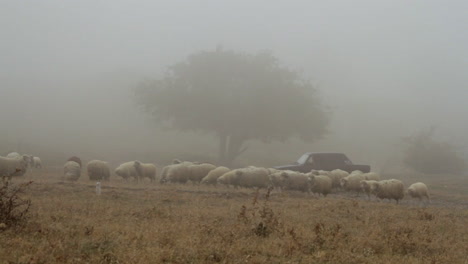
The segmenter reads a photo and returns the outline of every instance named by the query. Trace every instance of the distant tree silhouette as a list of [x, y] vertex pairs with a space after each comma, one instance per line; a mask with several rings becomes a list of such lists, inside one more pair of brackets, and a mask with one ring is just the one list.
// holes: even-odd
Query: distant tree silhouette
[[454, 173], [452, 174], [462, 173], [466, 168], [465, 160], [462, 158], [457, 150], [456, 146], [446, 142], [440, 142], [434, 139], [435, 128], [431, 128], [429, 129], [423, 130], [413, 136], [407, 137], [403, 139], [406, 148], [404, 154], [403, 161], [406, 166], [422, 173], [432, 174], [445, 173]]
[[267, 142], [274, 140], [283, 141], [295, 135], [305, 141], [314, 141], [326, 134], [329, 121], [329, 114], [321, 102], [316, 90], [309, 82], [301, 78], [298, 73], [281, 66], [273, 55], [265, 52], [251, 55], [218, 48], [214, 51], [199, 52], [190, 56], [184, 61], [171, 66], [162, 79], [142, 82], [136, 89], [137, 102], [163, 126], [182, 131], [199, 131], [212, 133], [219, 138], [219, 159], [221, 164], [229, 164], [239, 155], [247, 150], [246, 141], [255, 139]]

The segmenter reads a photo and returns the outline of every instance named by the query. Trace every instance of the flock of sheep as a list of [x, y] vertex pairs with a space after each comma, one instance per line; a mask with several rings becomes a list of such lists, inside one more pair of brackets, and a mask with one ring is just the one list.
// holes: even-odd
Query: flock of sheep
[[[372, 195], [380, 199], [394, 200], [398, 203], [405, 195], [404, 185], [399, 179], [381, 180], [379, 175], [373, 172], [365, 173], [358, 171], [348, 172], [338, 169], [331, 171], [319, 171], [313, 170], [308, 173], [251, 166], [232, 170], [226, 167], [218, 167], [209, 163], [182, 161], [175, 159], [172, 164], [164, 167], [159, 178], [160, 184], [173, 183], [185, 184], [189, 181], [196, 184], [217, 185], [251, 188], [273, 188], [281, 191], [286, 190], [306, 192], [326, 196], [337, 189], [358, 193], [365, 193], [370, 201]], [[27, 155], [23, 155], [13, 152], [4, 157], [0, 157], [0, 175], [10, 177], [24, 175], [29, 167], [40, 168], [42, 164], [40, 158]], [[126, 180], [133, 178], [137, 181], [147, 178], [151, 181], [156, 181], [157, 171], [156, 166], [150, 163], [143, 163], [139, 161], [131, 161], [120, 164], [115, 170], [115, 174]], [[87, 163], [86, 168], [89, 179], [95, 181], [110, 180], [111, 171], [108, 163], [100, 160], [93, 160]], [[81, 176], [82, 166], [81, 158], [71, 157], [64, 166], [63, 180], [76, 181]], [[413, 198], [418, 198], [420, 202], [424, 198], [429, 201], [428, 187], [423, 183], [418, 182], [409, 186], [406, 193]]]
[[0, 177], [6, 177], [10, 179], [14, 176], [23, 176], [29, 169], [34, 168], [42, 168], [42, 163], [41, 158], [30, 155], [22, 155], [16, 152], [11, 152], [5, 157], [0, 157]]

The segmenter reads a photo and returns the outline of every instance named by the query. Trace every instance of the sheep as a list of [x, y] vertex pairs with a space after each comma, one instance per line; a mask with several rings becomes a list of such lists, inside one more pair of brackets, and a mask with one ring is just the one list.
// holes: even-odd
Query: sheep
[[24, 175], [24, 171], [26, 170], [28, 161], [27, 160], [24, 156], [20, 158], [17, 158], [0, 157], [0, 177], [3, 176], [8, 177], [10, 180], [12, 176], [20, 176]]
[[87, 163], [87, 171], [89, 179], [90, 180], [94, 181], [105, 180], [109, 180], [110, 176], [110, 169], [108, 163], [103, 161], [97, 160], [93, 160]]
[[[341, 179], [346, 177], [350, 174], [349, 173], [343, 170], [339, 169], [336, 169], [330, 172], [326, 176], [330, 177], [332, 181], [332, 188], [337, 188], [341, 187]], [[324, 174], [318, 174], [321, 175], [326, 175]]]
[[185, 161], [183, 162], [169, 165], [164, 168], [161, 176], [160, 183], [172, 182], [173, 183], [181, 183], [185, 184], [189, 179], [190, 171], [188, 167], [194, 163]]
[[396, 200], [397, 205], [399, 202], [399, 200], [403, 199], [404, 195], [404, 187], [403, 183], [399, 180], [395, 179], [389, 179], [391, 180], [386, 180], [378, 181], [375, 185], [375, 189], [374, 194], [380, 199], [387, 199], [391, 200], [392, 199]]
[[310, 180], [310, 189], [314, 194], [318, 193], [319, 195], [321, 194], [325, 197], [331, 192], [333, 185], [333, 180], [331, 177], [323, 175], [315, 175], [309, 174], [308, 176]]
[[207, 163], [204, 163], [200, 164], [193, 164], [188, 166], [189, 171], [190, 171], [188, 176], [189, 180], [193, 183], [200, 183], [203, 178], [208, 175], [209, 172], [217, 168], [215, 167], [217, 166]]
[[11, 152], [5, 157], [18, 160], [24, 160], [26, 164], [26, 167], [22, 168], [18, 168], [21, 169], [12, 176], [23, 176], [27, 171], [30, 166], [31, 160], [31, 156], [27, 155], [22, 155], [16, 152]]
[[21, 155], [17, 152], [12, 152], [6, 155], [8, 156], [5, 157], [10, 158], [20, 158], [18, 157], [23, 156]]
[[78, 180], [81, 174], [81, 167], [77, 162], [73, 161], [67, 161], [64, 166], [64, 174], [63, 178], [68, 181], [74, 181]]
[[351, 174], [341, 179], [341, 186], [344, 190], [349, 191], [355, 191], [357, 196], [360, 194], [358, 193], [362, 191], [360, 182], [363, 180], [366, 180], [364, 175], [361, 173], [362, 174], [351, 173]]
[[427, 185], [421, 182], [417, 182], [412, 184], [408, 187], [407, 192], [411, 198], [418, 198], [420, 203], [422, 202], [423, 197], [425, 197], [427, 198], [427, 202], [430, 202], [430, 198], [428, 193], [428, 189]]
[[369, 200], [371, 200], [371, 194], [374, 194], [376, 187], [375, 188], [376, 184], [379, 181], [373, 180], [362, 180], [360, 183], [362, 191], [367, 195]]
[[34, 168], [42, 168], [42, 162], [40, 158], [38, 157], [33, 157], [33, 160]]
[[121, 177], [126, 180], [127, 180], [131, 177], [137, 179], [137, 173], [134, 165], [134, 161], [130, 161], [121, 164], [114, 170], [115, 174]]
[[310, 177], [309, 179], [310, 174], [304, 174], [299, 172], [291, 171], [286, 170], [281, 173], [281, 178], [282, 184], [284, 189], [289, 190], [293, 190], [310, 193]]
[[364, 176], [366, 180], [369, 180], [380, 181], [380, 175], [374, 172], [371, 172], [367, 173], [363, 173]]
[[217, 179], [217, 183], [220, 184], [229, 186], [230, 185], [234, 186], [236, 189], [239, 185], [239, 176], [236, 172], [240, 169], [236, 169], [227, 172], [222, 175]]
[[136, 171], [138, 176], [137, 180], [140, 179], [142, 179], [146, 177], [150, 179], [151, 183], [152, 182], [156, 180], [156, 166], [150, 163], [142, 163], [139, 161], [134, 161], [134, 165], [133, 165]]
[[70, 157], [67, 161], [73, 161], [78, 163], [81, 168], [82, 166], [82, 162], [80, 158], [76, 156], [72, 156], [74, 157]]
[[217, 183], [217, 179], [223, 175], [224, 174], [230, 171], [230, 169], [226, 167], [220, 166], [210, 171], [201, 181], [202, 184], [209, 184], [214, 185]]
[[269, 186], [268, 170], [264, 168], [253, 167], [249, 167], [247, 168], [235, 170], [237, 171], [235, 173], [238, 178], [238, 184], [240, 187], [253, 188], [265, 188]]
[[[284, 185], [283, 181], [283, 177], [281, 176], [284, 171], [280, 170], [274, 171], [269, 170], [270, 173], [268, 177], [269, 177], [270, 186], [274, 188], [275, 189], [279, 189], [281, 192], [283, 189]], [[271, 173], [272, 172], [274, 173]]]

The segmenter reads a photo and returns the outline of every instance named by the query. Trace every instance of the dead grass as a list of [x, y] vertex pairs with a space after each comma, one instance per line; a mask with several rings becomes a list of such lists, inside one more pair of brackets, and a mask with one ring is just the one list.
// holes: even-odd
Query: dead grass
[[75, 184], [58, 182], [58, 178], [51, 174], [35, 180], [26, 197], [32, 199], [31, 220], [24, 226], [0, 231], [0, 263], [411, 263], [468, 263], [468, 208], [432, 207], [424, 208], [366, 201], [338, 195], [320, 199], [300, 193], [273, 193], [243, 189], [238, 190], [187, 185], [128, 184], [116, 181], [103, 184], [101, 197], [94, 194], [94, 184], [82, 178]]

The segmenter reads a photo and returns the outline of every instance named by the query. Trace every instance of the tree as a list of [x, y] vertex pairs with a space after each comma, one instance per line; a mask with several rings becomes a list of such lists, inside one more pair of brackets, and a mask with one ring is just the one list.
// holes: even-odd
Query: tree
[[163, 126], [183, 131], [200, 131], [216, 135], [219, 140], [219, 158], [221, 164], [228, 164], [247, 149], [245, 142], [256, 139], [268, 142], [275, 140], [283, 141], [295, 135], [306, 141], [314, 141], [326, 134], [330, 116], [322, 104], [315, 88], [307, 81], [301, 78], [298, 73], [281, 66], [276, 58], [269, 53], [264, 52], [252, 55], [218, 49], [214, 51], [199, 52], [190, 56], [184, 61], [171, 66], [161, 79], [142, 82], [136, 89], [137, 102]]
[[434, 137], [435, 129], [431, 128], [429, 129], [423, 130], [412, 136], [404, 138], [403, 141], [406, 146], [403, 159], [403, 163], [408, 167], [422, 173], [432, 174], [443, 173], [451, 173], [455, 174], [463, 172], [465, 170], [466, 166], [464, 159], [459, 154], [456, 147], [450, 143], [437, 141]]

